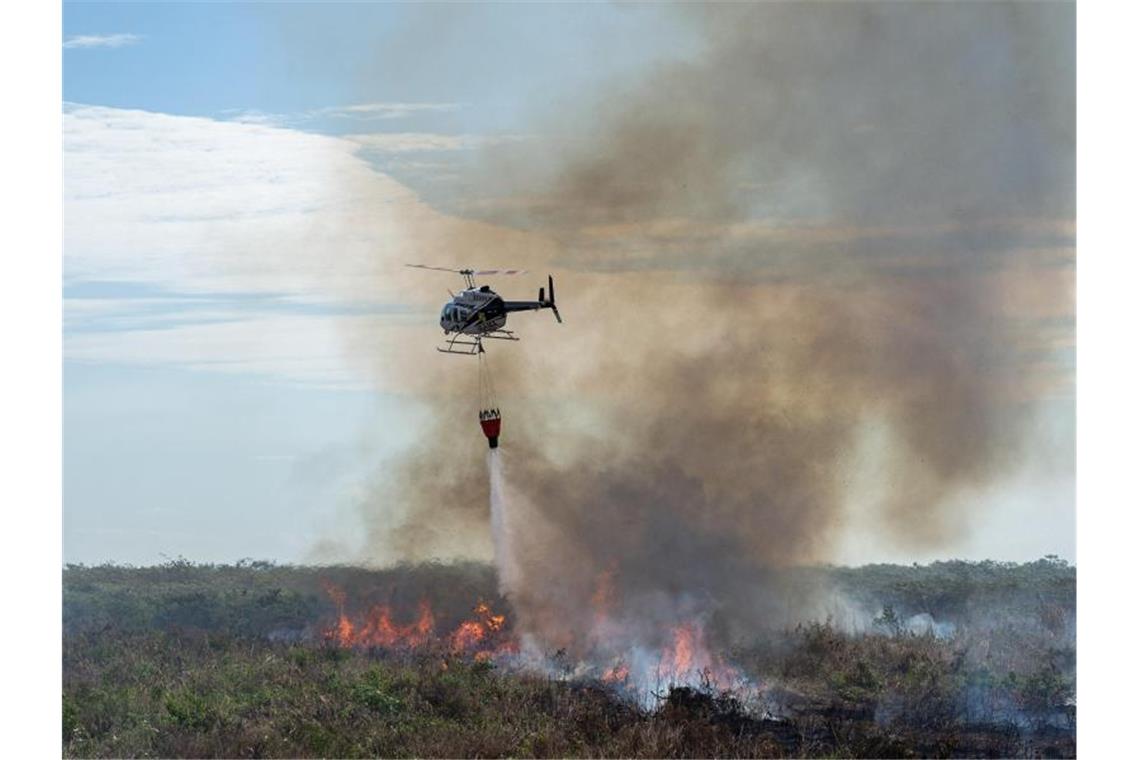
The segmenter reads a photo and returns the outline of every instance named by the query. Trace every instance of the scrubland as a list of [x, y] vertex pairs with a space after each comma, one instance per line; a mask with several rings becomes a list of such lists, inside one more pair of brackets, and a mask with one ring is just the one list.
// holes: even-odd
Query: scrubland
[[[504, 638], [512, 636], [510, 605], [497, 594], [493, 568], [479, 564], [409, 565], [376, 571], [350, 567], [297, 567], [251, 562], [220, 566], [175, 561], [154, 568], [68, 566], [64, 571], [64, 612], [62, 729], [65, 755], [75, 757], [484, 757], [488, 756], [731, 757], [1069, 757], [1075, 755], [1075, 568], [1053, 557], [1026, 564], [948, 562], [922, 566], [799, 569], [799, 581], [833, 589], [848, 609], [875, 610], [868, 619], [830, 618], [779, 624], [736, 640], [725, 656], [746, 677], [750, 688], [725, 691], [708, 680], [637, 695], [585, 672], [562, 651], [545, 652], [544, 668], [523, 667], [510, 656], [485, 657], [458, 650], [441, 636], [413, 647], [342, 646], [331, 633], [346, 598], [364, 607], [382, 601], [401, 611], [430, 599], [436, 631], [459, 627], [478, 600], [505, 614]], [[343, 590], [340, 603], [328, 588]]]

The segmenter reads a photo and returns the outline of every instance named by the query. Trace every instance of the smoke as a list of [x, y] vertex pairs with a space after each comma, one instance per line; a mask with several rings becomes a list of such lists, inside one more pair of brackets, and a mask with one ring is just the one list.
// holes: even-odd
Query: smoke
[[[680, 10], [703, 41], [697, 52], [538, 115], [531, 143], [490, 148], [471, 171], [484, 193], [476, 210], [487, 227], [519, 229], [508, 261], [488, 234], [447, 247], [449, 261], [554, 270], [564, 326], [542, 314], [514, 316], [523, 343], [492, 347], [504, 418], [501, 455], [490, 457], [493, 551], [520, 628], [550, 648], [580, 646], [597, 633], [595, 612], [602, 597], [610, 621], [658, 648], [679, 620], [700, 619], [715, 643], [730, 641], [811, 602], [773, 580], [775, 567], [827, 560], [850, 512], [855, 463], [875, 472], [869, 501], [885, 542], [922, 551], [948, 544], [968, 532], [973, 513], [948, 506], [1002, 479], [1022, 462], [1037, 400], [1066, 390], [1052, 356], [1070, 329], [1073, 179], [1073, 9], [1059, 4], [842, 4], [686, 7]], [[477, 552], [487, 532], [487, 479], [473, 405], [475, 362], [432, 355], [421, 364], [379, 367], [379, 375], [421, 385], [436, 414], [419, 447], [383, 469], [383, 481], [365, 505], [372, 548], [408, 559]], [[497, 280], [494, 286], [512, 298], [520, 284]]]

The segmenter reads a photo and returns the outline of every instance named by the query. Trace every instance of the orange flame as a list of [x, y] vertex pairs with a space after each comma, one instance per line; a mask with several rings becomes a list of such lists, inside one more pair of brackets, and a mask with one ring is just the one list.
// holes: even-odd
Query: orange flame
[[[472, 609], [476, 619], [464, 621], [450, 636], [452, 649], [456, 651], [470, 651], [503, 629], [505, 622], [505, 615], [495, 615], [487, 602], [481, 601]], [[475, 658], [480, 661], [488, 659], [495, 654], [495, 650], [482, 649], [475, 653]]]
[[[684, 675], [691, 670], [693, 663], [694, 650], [697, 644], [698, 631], [692, 623], [685, 623], [674, 629], [672, 646], [664, 652], [662, 665], [672, 675]], [[703, 641], [699, 642], [703, 645]]]
[[451, 637], [453, 649], [460, 650], [465, 650], [471, 648], [483, 639], [486, 632], [482, 625], [476, 621], [465, 621], [453, 632]]
[[362, 620], [352, 621], [344, 610], [347, 595], [334, 585], [325, 583], [325, 589], [337, 606], [337, 623], [323, 634], [326, 639], [344, 647], [373, 647], [389, 649], [416, 649], [434, 642], [445, 642], [452, 651], [473, 656], [477, 660], [486, 660], [501, 652], [517, 652], [517, 643], [502, 639], [507, 617], [495, 613], [486, 602], [481, 601], [473, 608], [474, 618], [462, 622], [456, 629], [446, 636], [438, 637], [435, 631], [435, 618], [428, 600], [420, 601], [417, 619], [406, 624], [394, 622], [391, 607], [385, 604], [374, 606]]
[[[472, 608], [472, 615], [448, 633], [437, 632], [435, 618], [428, 600], [420, 601], [416, 618], [406, 623], [397, 623], [388, 604], [375, 605], [363, 618], [352, 619], [345, 609], [346, 593], [326, 582], [325, 589], [337, 606], [336, 622], [324, 632], [324, 639], [342, 647], [369, 647], [411, 650], [431, 646], [436, 654], [444, 652], [481, 662], [490, 660], [499, 655], [519, 652], [519, 642], [506, 631], [506, 615], [495, 613], [487, 602], [481, 600]], [[695, 619], [673, 626], [657, 660], [656, 677], [660, 683], [690, 683], [697, 681], [728, 686], [737, 681], [740, 675], [707, 648], [702, 623]], [[606, 623], [606, 627], [596, 626], [590, 637], [606, 638], [606, 629], [613, 623], [608, 618], [614, 602], [613, 578], [614, 570], [613, 566], [598, 577], [592, 598], [595, 620]], [[647, 676], [652, 680], [653, 674], [640, 671], [635, 675], [626, 657], [616, 657], [602, 673], [601, 681], [611, 684], [629, 684], [633, 678], [639, 685]], [[446, 655], [440, 667], [447, 670]]]
[[334, 634], [336, 639], [343, 645], [347, 645], [351, 643], [353, 638], [354, 627], [347, 617], [341, 614]]
[[602, 681], [609, 683], [623, 683], [628, 680], [630, 672], [629, 666], [623, 662], [619, 663], [607, 669], [602, 676]]
[[386, 605], [378, 605], [371, 610], [364, 623], [351, 641], [351, 645], [391, 648], [413, 648], [421, 646], [429, 640], [434, 630], [434, 617], [429, 603], [425, 599], [419, 603], [419, 612], [416, 621], [406, 625], [398, 625], [393, 622], [390, 607]]
[[670, 682], [688, 682], [697, 677], [703, 682], [726, 686], [738, 681], [739, 673], [733, 668], [724, 664], [720, 658], [711, 653], [706, 644], [703, 627], [697, 621], [690, 621], [679, 625], [673, 629], [671, 644], [664, 649], [659, 660], [657, 675], [659, 679]]

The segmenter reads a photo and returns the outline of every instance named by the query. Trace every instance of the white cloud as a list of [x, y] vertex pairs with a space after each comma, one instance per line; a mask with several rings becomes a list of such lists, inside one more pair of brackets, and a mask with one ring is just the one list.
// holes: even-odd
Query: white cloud
[[269, 126], [287, 126], [292, 119], [289, 115], [283, 114], [266, 112], [256, 109], [227, 109], [220, 112], [228, 121]]
[[245, 292], [305, 294], [360, 301], [375, 300], [384, 289], [382, 249], [409, 247], [422, 230], [448, 223], [404, 186], [377, 172], [355, 154], [360, 146], [349, 140], [260, 125], [101, 107], [68, 106], [64, 118], [65, 168], [65, 276], [70, 280], [130, 281], [182, 292]]
[[453, 135], [430, 133], [372, 133], [348, 135], [344, 138], [354, 142], [367, 149], [390, 153], [433, 151], [452, 151], [474, 148], [482, 143], [481, 138], [470, 135]]
[[136, 44], [142, 40], [143, 36], [126, 33], [99, 35], [73, 35], [62, 44], [65, 49], [113, 48], [118, 48]]
[[314, 121], [326, 119], [354, 120], [363, 122], [404, 118], [421, 113], [443, 113], [457, 110], [463, 106], [457, 103], [407, 103], [392, 102], [388, 103], [367, 103], [342, 106], [332, 106], [291, 113], [270, 113], [255, 109], [227, 109], [220, 112], [221, 116], [231, 121], [278, 126], [298, 125]]
[[497, 135], [446, 134], [419, 132], [376, 132], [344, 135], [344, 139], [354, 142], [366, 149], [384, 153], [395, 153], [468, 150], [485, 146], [508, 143], [515, 143], [528, 139], [525, 135], [511, 134]]
[[377, 102], [328, 107], [309, 111], [305, 114], [310, 118], [330, 117], [366, 120], [403, 118], [418, 113], [441, 112], [452, 112], [462, 107], [460, 103], [440, 102]]

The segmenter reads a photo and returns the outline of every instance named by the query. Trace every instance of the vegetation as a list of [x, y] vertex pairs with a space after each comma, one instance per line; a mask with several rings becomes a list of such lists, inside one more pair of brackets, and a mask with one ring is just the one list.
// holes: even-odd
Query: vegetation
[[262, 563], [204, 567], [180, 561], [149, 568], [68, 566], [64, 572], [64, 677], [62, 725], [65, 754], [72, 757], [565, 756], [664, 757], [737, 756], [1050, 756], [1075, 756], [1075, 659], [1073, 641], [1075, 570], [1057, 559], [1028, 564], [942, 563], [921, 567], [816, 568], [803, 570], [876, 612], [864, 631], [850, 631], [829, 620], [766, 632], [732, 652], [732, 660], [760, 687], [758, 699], [701, 688], [673, 688], [647, 707], [596, 681], [572, 681], [513, 670], [508, 664], [476, 661], [436, 646], [405, 652], [337, 648], [320, 634], [339, 611], [325, 588], [330, 581], [364, 603], [407, 604], [429, 597], [443, 626], [461, 620], [476, 598], [507, 609], [495, 593], [493, 570], [483, 565], [422, 565], [385, 569], [285, 567]]

